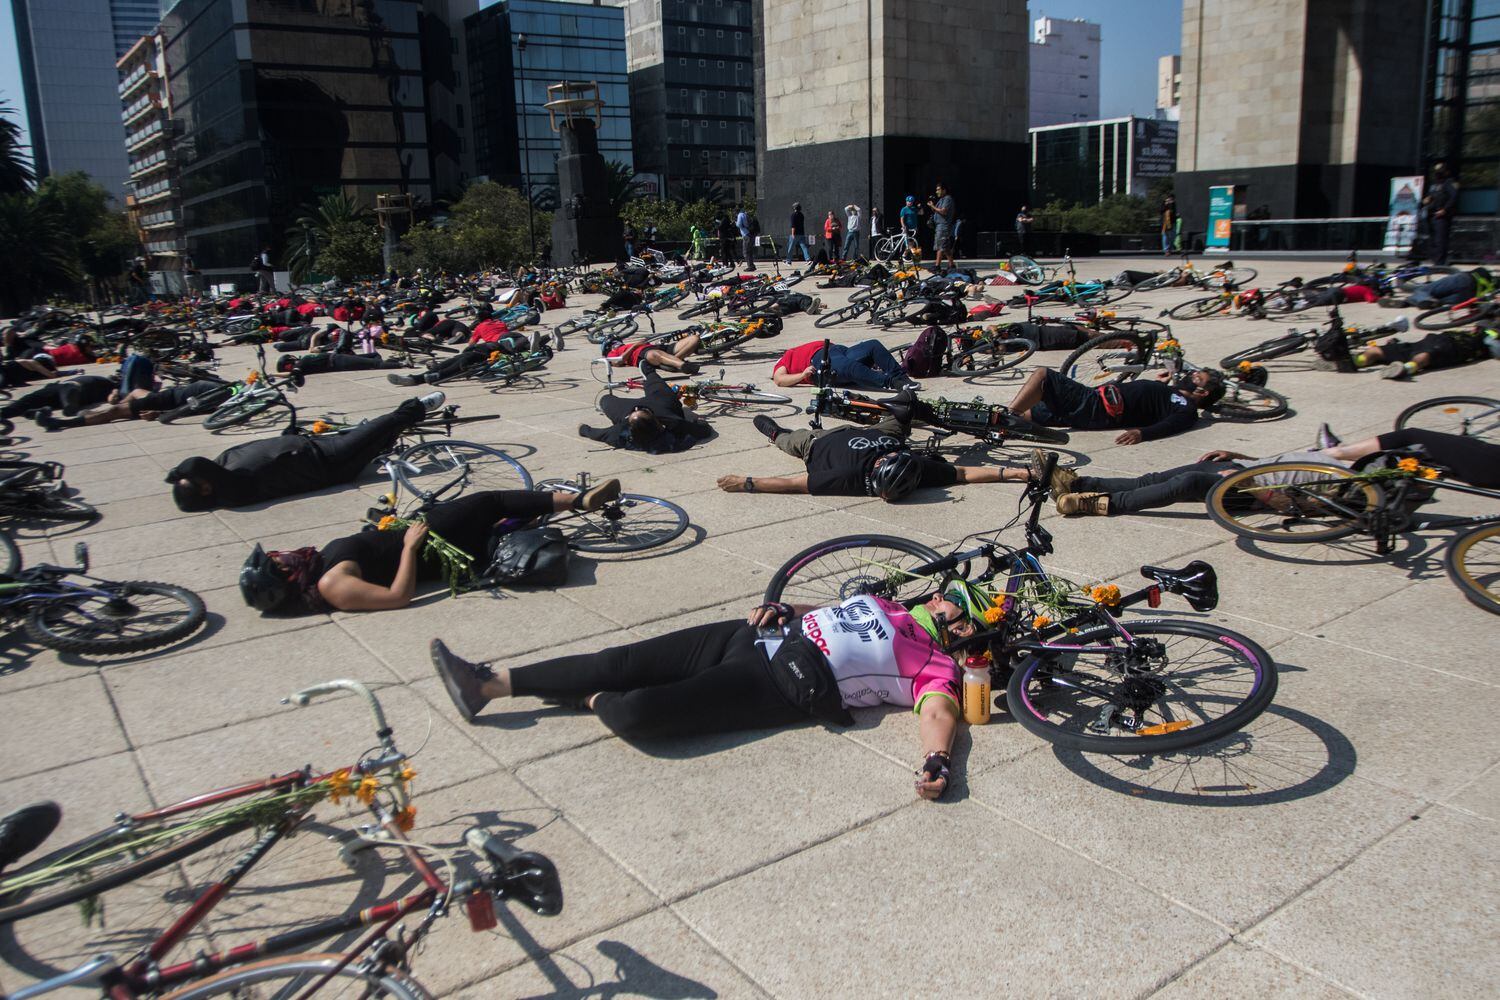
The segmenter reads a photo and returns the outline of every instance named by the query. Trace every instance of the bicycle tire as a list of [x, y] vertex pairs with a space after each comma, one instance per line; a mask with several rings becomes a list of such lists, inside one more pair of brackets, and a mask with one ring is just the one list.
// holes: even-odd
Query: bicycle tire
[[1146, 362], [1146, 337], [1128, 333], [1111, 331], [1091, 337], [1070, 353], [1056, 369], [1062, 375], [1090, 386], [1113, 380], [1127, 380], [1138, 375], [1139, 371], [1113, 371], [1108, 367], [1115, 355], [1121, 355], [1118, 364], [1132, 366], [1144, 366]]
[[1235, 266], [1216, 270], [1205, 279], [1204, 286], [1211, 288], [1222, 288], [1226, 285], [1244, 286], [1255, 280], [1259, 273], [1255, 268]]
[[415, 444], [403, 451], [392, 460], [391, 467], [400, 485], [414, 496], [418, 506], [435, 496], [453, 499], [472, 486], [482, 490], [531, 490], [533, 483], [531, 475], [519, 461], [493, 447], [461, 440], [439, 439]]
[[872, 283], [872, 284], [856, 287], [849, 297], [849, 304], [860, 303], [866, 303], [873, 298], [883, 294], [886, 290], [886, 286], [882, 283]]
[[[384, 1000], [432, 1000], [432, 995], [407, 972], [397, 969], [366, 972], [345, 964], [349, 956], [333, 953], [308, 953], [269, 959], [232, 968], [175, 990], [163, 996], [161, 1000], [206, 1000], [217, 997], [227, 997], [240, 1000], [251, 997], [287, 1000], [302, 995], [312, 985], [325, 977], [330, 981], [316, 992], [318, 997], [354, 996]], [[345, 980], [348, 987], [359, 990], [356, 994], [340, 989], [335, 991], [338, 980]], [[275, 983], [283, 984], [267, 993], [265, 987]]]
[[827, 606], [860, 594], [872, 594], [897, 602], [913, 599], [934, 588], [926, 577], [913, 577], [904, 571], [941, 560], [942, 554], [927, 546], [898, 536], [865, 534], [836, 537], [809, 547], [794, 555], [780, 566], [769, 581], [763, 600], [768, 603], [785, 602], [798, 605]]
[[1254, 362], [1271, 360], [1299, 352], [1309, 347], [1309, 342], [1301, 333], [1292, 333], [1279, 337], [1270, 339], [1222, 358], [1219, 363], [1220, 367], [1226, 369], [1233, 369], [1243, 362]]
[[[1409, 406], [1398, 415], [1395, 422], [1395, 430], [1411, 428], [1436, 430], [1500, 444], [1500, 399], [1474, 396], [1446, 396], [1431, 399]], [[1430, 426], [1426, 420], [1419, 422], [1418, 415], [1429, 411], [1436, 411], [1449, 419], [1439, 420], [1439, 426]], [[1463, 407], [1474, 406], [1480, 411], [1474, 416], [1464, 415]]]
[[[126, 853], [151, 827], [145, 826], [123, 831], [118, 827], [106, 829], [51, 852], [24, 867], [7, 871], [0, 879], [0, 926], [71, 904], [128, 883], [205, 849], [253, 825], [249, 818], [231, 821], [196, 832], [184, 830], [185, 839], [168, 842], [147, 854]], [[38, 872], [64, 864], [75, 858], [81, 859], [101, 855], [112, 847], [120, 853], [121, 866], [100, 874], [93, 874], [82, 879], [42, 883], [40, 887], [6, 891], [5, 885]], [[186, 824], [159, 824], [163, 830]]]
[[691, 319], [714, 311], [719, 304], [719, 300], [711, 298], [697, 303], [678, 313], [678, 318], [682, 320]]
[[0, 577], [11, 577], [22, 568], [22, 558], [19, 549], [8, 532], [0, 532]]
[[[1359, 479], [1345, 467], [1313, 462], [1281, 462], [1249, 467], [1220, 478], [1210, 490], [1205, 500], [1209, 515], [1217, 523], [1239, 536], [1263, 542], [1299, 544], [1331, 541], [1354, 533], [1361, 528], [1361, 515], [1380, 508], [1386, 495], [1378, 484]], [[1274, 473], [1285, 474], [1299, 472], [1310, 475], [1314, 479], [1275, 491], [1285, 494], [1289, 503], [1300, 504], [1297, 517], [1270, 509], [1252, 496], [1258, 492], [1254, 482], [1259, 476]], [[1322, 514], [1323, 522], [1309, 522], [1305, 514]], [[1315, 524], [1309, 528], [1295, 527], [1299, 524]]]
[[1462, 303], [1452, 306], [1441, 306], [1419, 313], [1414, 321], [1414, 325], [1422, 330], [1439, 331], [1478, 323], [1491, 314], [1491, 303], [1487, 301]]
[[963, 351], [951, 359], [947, 373], [956, 377], [990, 374], [1012, 368], [1028, 360], [1037, 351], [1037, 343], [1023, 338], [989, 339]]
[[86, 522], [95, 520], [101, 516], [96, 508], [86, 502], [59, 496], [55, 493], [29, 490], [22, 490], [0, 497], [0, 517], [11, 517], [59, 522]]
[[1476, 527], [1457, 536], [1447, 547], [1444, 559], [1445, 573], [1471, 603], [1493, 614], [1500, 614], [1500, 524], [1492, 523]]
[[826, 311], [814, 319], [814, 326], [820, 329], [832, 327], [857, 317], [870, 310], [869, 299], [853, 302], [837, 309]]
[[732, 328], [727, 328], [722, 330], [714, 330], [702, 335], [698, 351], [708, 357], [715, 358], [747, 342], [752, 339], [752, 335], [740, 329]]
[[[1172, 727], [1167, 732], [1139, 735], [1124, 726], [1118, 736], [1089, 732], [1098, 722], [1107, 702], [1097, 698], [1092, 704], [1079, 704], [1097, 691], [1097, 681], [1073, 671], [1069, 683], [1053, 684], [1050, 679], [1057, 675], [1058, 658], [1043, 655], [1033, 656], [1011, 673], [1005, 697], [1010, 714], [1028, 731], [1056, 745], [1081, 751], [1135, 755], [1170, 752], [1210, 742], [1236, 732], [1259, 716], [1272, 702], [1279, 682], [1274, 660], [1256, 642], [1236, 633], [1203, 622], [1158, 619], [1129, 622], [1127, 628], [1135, 638], [1154, 638], [1168, 646], [1159, 636], [1193, 637], [1229, 653], [1232, 660], [1246, 664], [1248, 676], [1227, 692], [1216, 690], [1227, 683], [1223, 665], [1202, 667], [1177, 690], [1187, 689], [1179, 707], [1187, 713], [1197, 713], [1201, 722], [1176, 713], [1134, 718], [1135, 724]], [[1114, 629], [1102, 623], [1066, 637], [1069, 648], [1088, 643], [1092, 639], [1119, 639]], [[1204, 707], [1213, 702], [1225, 702], [1232, 706], [1221, 716], [1203, 720]], [[1119, 645], [1111, 642], [1097, 646], [1111, 660], [1119, 656]], [[1157, 708], [1173, 688], [1166, 685], [1150, 704]], [[1075, 665], [1088, 650], [1070, 651], [1066, 654]], [[1167, 665], [1179, 654], [1163, 655]], [[1195, 655], [1186, 659], [1188, 666], [1199, 660]], [[1114, 675], [1107, 662], [1100, 669]], [[1162, 673], [1150, 675], [1162, 683]]]
[[203, 423], [204, 427], [210, 430], [218, 430], [244, 423], [265, 412], [280, 401], [278, 397], [272, 394], [242, 396], [228, 400], [207, 416]]
[[586, 318], [580, 317], [561, 322], [554, 328], [559, 335], [567, 336], [590, 327], [596, 322], [596, 318]]
[[1181, 276], [1181, 269], [1173, 268], [1152, 276], [1138, 283], [1134, 287], [1136, 291], [1150, 291], [1173, 285]]
[[1225, 395], [1211, 407], [1214, 414], [1221, 419], [1233, 421], [1259, 421], [1279, 418], [1289, 411], [1288, 399], [1275, 391], [1232, 378], [1225, 380]]
[[778, 405], [791, 403], [793, 399], [789, 396], [764, 392], [751, 388], [712, 387], [701, 390], [698, 395], [703, 399], [735, 405]]
[[1397, 288], [1408, 290], [1423, 287], [1447, 276], [1457, 272], [1457, 268], [1437, 265], [1425, 265], [1414, 273], [1403, 275], [1398, 272], [1396, 279]]
[[1081, 302], [1091, 306], [1102, 306], [1117, 303], [1130, 296], [1134, 290], [1131, 286], [1104, 286], [1095, 291], [1086, 292], [1079, 297]]
[[1016, 255], [1009, 258], [1007, 262], [1012, 273], [1024, 284], [1037, 284], [1045, 279], [1045, 270], [1034, 259], [1024, 255]]
[[1171, 308], [1168, 313], [1171, 318], [1182, 321], [1205, 318], [1228, 311], [1230, 302], [1221, 296], [1212, 296], [1189, 300]]
[[[206, 608], [197, 593], [175, 585], [145, 581], [124, 581], [108, 585], [120, 591], [98, 607], [98, 613], [82, 608], [82, 603], [100, 600], [96, 595], [83, 595], [46, 601], [32, 606], [25, 620], [25, 631], [35, 642], [60, 651], [91, 655], [134, 653], [168, 645], [192, 635], [206, 621]], [[162, 598], [183, 608], [141, 613], [140, 603], [127, 600], [146, 596]], [[126, 625], [133, 622], [146, 628], [131, 635], [118, 634]], [[100, 636], [101, 619], [113, 635]]]
[[[596, 512], [577, 511], [561, 519], [549, 520], [549, 525], [556, 526], [566, 535], [569, 547], [577, 551], [599, 554], [623, 554], [641, 551], [667, 544], [681, 536], [689, 527], [689, 518], [685, 510], [676, 504], [660, 498], [633, 494], [621, 494], [618, 500], [606, 504]], [[582, 494], [582, 490], [574, 483], [558, 480], [547, 480], [535, 485], [537, 490]], [[621, 527], [628, 522], [632, 534], [625, 535]]]

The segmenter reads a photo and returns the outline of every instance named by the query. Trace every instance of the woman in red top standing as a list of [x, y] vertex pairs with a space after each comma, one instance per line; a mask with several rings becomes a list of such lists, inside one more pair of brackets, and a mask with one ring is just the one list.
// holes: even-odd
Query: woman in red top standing
[[835, 217], [834, 212], [830, 210], [825, 220], [824, 227], [824, 233], [828, 248], [827, 252], [830, 260], [839, 260], [840, 237], [843, 228]]

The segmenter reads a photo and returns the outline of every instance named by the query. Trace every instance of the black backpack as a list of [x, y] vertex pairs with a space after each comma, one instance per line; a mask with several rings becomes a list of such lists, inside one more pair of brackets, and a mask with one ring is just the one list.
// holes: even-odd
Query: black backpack
[[904, 355], [903, 366], [910, 377], [915, 378], [933, 377], [941, 373], [946, 349], [946, 338], [940, 327], [930, 326], [924, 329]]
[[544, 526], [537, 528], [527, 528], [508, 532], [498, 538], [493, 553], [493, 560], [485, 575], [487, 579], [500, 583], [534, 586], [555, 586], [566, 582], [568, 574], [569, 551], [566, 538], [556, 527]]

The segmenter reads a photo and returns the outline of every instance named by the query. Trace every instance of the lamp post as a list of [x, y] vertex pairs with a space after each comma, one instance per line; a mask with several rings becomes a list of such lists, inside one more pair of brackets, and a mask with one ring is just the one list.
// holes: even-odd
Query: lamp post
[[526, 34], [522, 33], [517, 36], [516, 45], [518, 57], [520, 98], [518, 109], [521, 118], [522, 136], [521, 151], [524, 193], [528, 212], [528, 224], [531, 261], [536, 259], [536, 244], [534, 222], [534, 210], [529, 181], [529, 140], [526, 113], [527, 109], [525, 94], [524, 54], [527, 44]]

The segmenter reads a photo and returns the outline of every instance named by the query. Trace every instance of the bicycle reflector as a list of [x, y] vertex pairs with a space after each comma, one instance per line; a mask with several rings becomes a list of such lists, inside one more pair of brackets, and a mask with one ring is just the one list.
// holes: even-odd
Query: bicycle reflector
[[1160, 585], [1154, 585], [1149, 588], [1147, 597], [1149, 606], [1153, 608], [1159, 608], [1162, 602], [1161, 589]]
[[1136, 736], [1149, 736], [1166, 735], [1190, 727], [1193, 723], [1188, 720], [1176, 720], [1144, 727], [1134, 730]]
[[492, 895], [487, 892], [477, 892], [469, 896], [464, 905], [472, 931], [480, 931], [492, 929], [498, 925]]

